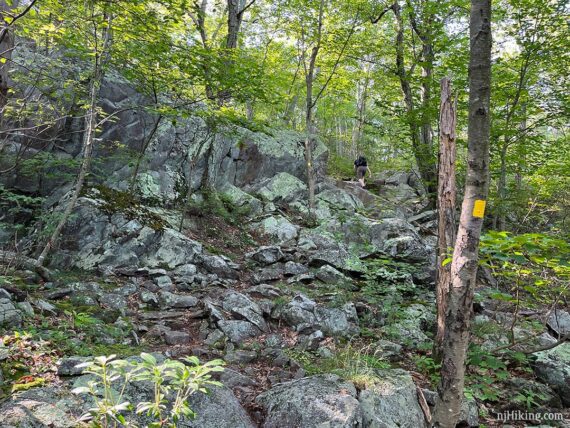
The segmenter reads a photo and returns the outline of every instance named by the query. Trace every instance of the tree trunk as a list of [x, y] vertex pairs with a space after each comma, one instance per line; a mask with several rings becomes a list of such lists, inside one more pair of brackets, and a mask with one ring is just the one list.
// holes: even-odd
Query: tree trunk
[[[200, 4], [196, 1], [193, 6], [193, 10], [195, 15], [191, 15], [199, 32], [203, 48], [208, 52], [210, 49], [207, 32], [206, 31], [206, 23], [205, 23], [208, 4], [208, 0], [202, 0]], [[205, 83], [205, 91], [206, 97], [210, 100], [215, 100], [215, 96], [212, 82], [210, 66], [204, 62], [202, 62], [202, 69], [204, 73]]]
[[478, 262], [478, 249], [489, 185], [490, 96], [491, 72], [491, 0], [472, 0], [470, 20], [469, 105], [468, 132], [468, 163], [466, 182], [459, 227], [451, 265], [451, 287], [449, 295], [443, 346], [443, 354], [440, 383], [434, 418], [437, 426], [444, 428], [453, 428], [457, 424], [464, 392], [465, 365], [472, 311], [473, 294]]
[[496, 216], [497, 219], [496, 224], [496, 228], [501, 231], [505, 230], [506, 226], [506, 215], [505, 204], [506, 196], [507, 174], [507, 167], [506, 162], [508, 147], [509, 143], [506, 137], [501, 148], [500, 157], [500, 172], [497, 189], [498, 197], [497, 215]]
[[445, 316], [447, 304], [447, 296], [449, 292], [451, 280], [450, 268], [451, 264], [447, 263], [444, 267], [442, 263], [450, 256], [449, 248], [455, 246], [456, 217], [455, 213], [456, 187], [455, 168], [456, 150], [455, 144], [456, 112], [456, 105], [451, 92], [451, 84], [449, 79], [445, 78], [441, 82], [440, 129], [439, 169], [438, 190], [438, 242], [436, 294], [437, 306], [437, 332], [433, 352], [435, 361], [441, 361], [443, 341], [445, 328]]
[[227, 28], [226, 47], [228, 49], [233, 49], [237, 48], [238, 38], [241, 25], [243, 17], [243, 9], [245, 8], [245, 4], [244, 0], [227, 0], [228, 12]]
[[371, 70], [368, 69], [364, 80], [357, 83], [357, 98], [356, 103], [357, 111], [357, 115], [355, 123], [353, 127], [352, 136], [352, 143], [350, 153], [352, 158], [356, 158], [359, 153], [359, 142], [362, 137], [364, 125], [366, 108], [366, 104], [368, 92], [368, 87], [370, 79], [369, 74]]
[[[310, 67], [310, 71], [306, 78], [307, 91], [306, 98], [306, 115], [305, 119], [306, 125], [306, 135], [304, 147], [304, 152], [306, 164], [307, 175], [308, 197], [309, 212], [310, 216], [313, 216], [315, 208], [315, 188], [316, 182], [313, 161], [313, 147], [315, 135], [314, 129], [313, 108], [313, 102], [312, 91], [313, 87], [314, 61], [311, 60], [312, 67]], [[316, 59], [315, 47], [313, 51]]]
[[[413, 95], [408, 73], [405, 68], [404, 52], [405, 48], [404, 43], [404, 25], [399, 3], [395, 2], [392, 7], [397, 22], [396, 45], [396, 72], [398, 76], [404, 99], [407, 115], [407, 121], [410, 129], [412, 144], [412, 148], [419, 171], [421, 177], [430, 195], [430, 200], [434, 206], [436, 176], [435, 173], [435, 163], [432, 158], [431, 125], [421, 126], [417, 116], [417, 110], [414, 104]], [[424, 88], [423, 98], [427, 100], [430, 95], [428, 88]]]
[[11, 62], [12, 52], [14, 48], [14, 36], [13, 31], [8, 20], [8, 13], [19, 5], [17, 0], [12, 2], [10, 6], [7, 4], [6, 0], [0, 0], [0, 126], [3, 122], [4, 110], [8, 100], [9, 80], [9, 70], [11, 66]]
[[430, 38], [424, 34], [422, 38], [422, 57], [423, 61], [422, 74], [420, 132], [420, 150], [419, 155], [422, 159], [423, 178], [429, 198], [434, 207], [437, 196], [437, 174], [435, 160], [433, 154], [433, 136], [432, 121], [430, 105], [432, 97], [432, 78], [434, 55]]
[[93, 146], [93, 142], [96, 130], [97, 108], [97, 101], [99, 96], [99, 92], [104, 73], [104, 68], [108, 60], [110, 47], [112, 38], [111, 31], [112, 18], [108, 15], [107, 20], [107, 26], [103, 27], [102, 33], [103, 43], [101, 52], [95, 52], [93, 74], [90, 80], [89, 97], [88, 109], [85, 116], [85, 126], [83, 137], [82, 162], [75, 185], [74, 191], [66, 207], [60, 220], [37, 260], [37, 266], [40, 267], [44, 264], [47, 256], [59, 237], [78, 199], [84, 184], [85, 178], [89, 170]]
[[[244, 13], [256, 0], [253, 0], [246, 5], [244, 0], [227, 0], [228, 15], [227, 22], [227, 32], [225, 48], [227, 49], [226, 54], [226, 59], [225, 63], [227, 71], [231, 73], [231, 69], [235, 63], [235, 59], [233, 58], [234, 52], [238, 45], [238, 39], [243, 19]], [[232, 97], [229, 89], [224, 89], [218, 93], [218, 105], [221, 106]]]
[[319, 12], [317, 34], [315, 44], [312, 49], [308, 67], [305, 78], [306, 82], [306, 114], [305, 118], [306, 130], [306, 135], [304, 151], [306, 164], [307, 176], [309, 214], [313, 218], [315, 207], [315, 196], [316, 178], [314, 169], [313, 148], [316, 131], [315, 130], [313, 112], [316, 102], [313, 98], [313, 87], [315, 76], [316, 62], [321, 44], [322, 31], [324, 11], [324, 0], [321, 0], [319, 6]]

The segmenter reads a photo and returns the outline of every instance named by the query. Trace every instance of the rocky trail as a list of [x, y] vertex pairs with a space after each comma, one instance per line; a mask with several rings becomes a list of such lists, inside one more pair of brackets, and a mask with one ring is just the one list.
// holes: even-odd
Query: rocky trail
[[[435, 211], [428, 209], [424, 191], [414, 172], [385, 172], [366, 190], [352, 182], [331, 180], [325, 176], [326, 150], [321, 142], [315, 151], [318, 175], [315, 221], [308, 220], [301, 136], [290, 131], [254, 132], [240, 127], [211, 136], [202, 120], [196, 117], [177, 122], [162, 122], [149, 146], [145, 165], [132, 180], [132, 166], [97, 153], [105, 178], [87, 185], [77, 203], [49, 265], [52, 276], [48, 281], [29, 269], [21, 255], [38, 241], [40, 222], [19, 245], [20, 252], [3, 253], [0, 293], [0, 326], [5, 333], [0, 350], [4, 386], [0, 406], [1, 428], [71, 427], [90, 406], [90, 401], [71, 393], [71, 389], [87, 384], [91, 377], [74, 366], [99, 355], [115, 354], [135, 360], [142, 350], [154, 352], [158, 359], [197, 356], [203, 361], [221, 357], [228, 365], [218, 378], [224, 386], [212, 387], [209, 394], [195, 393], [189, 403], [197, 418], [183, 420], [177, 426], [203, 428], [428, 427], [429, 406], [433, 406], [437, 368], [429, 357], [435, 324], [434, 266], [437, 224]], [[521, 406], [514, 398], [523, 384], [537, 407], [562, 411], [570, 405], [570, 343], [537, 353], [530, 372], [512, 366], [499, 400], [470, 398], [463, 409], [464, 426], [477, 427], [495, 413]], [[476, 344], [488, 350], [507, 344], [512, 315], [484, 293], [495, 286], [489, 271], [481, 270], [476, 319]], [[544, 327], [529, 313], [528, 327], [514, 332], [524, 346], [548, 346], [570, 331], [570, 314], [559, 311]], [[47, 195], [44, 210], [61, 214], [70, 195], [70, 184], [60, 180], [37, 181], [35, 177], [14, 176], [6, 186]], [[124, 111], [104, 131], [128, 147], [137, 147], [142, 137], [131, 132], [153, 121]], [[145, 101], [124, 83], [109, 80], [101, 90], [109, 104]], [[153, 395], [146, 383], [135, 381], [125, 393], [133, 402]], [[202, 140], [213, 141], [215, 149], [188, 143]], [[199, 189], [205, 178], [213, 187], [202, 195]], [[236, 134], [243, 144], [236, 148]], [[14, 383], [18, 392], [9, 394]]]
[[[80, 199], [76, 223], [68, 229], [67, 240], [82, 254], [70, 263], [97, 268], [101, 274], [80, 280], [44, 282], [31, 272], [19, 272], [29, 286], [26, 293], [14, 294], [5, 291], [2, 300], [3, 325], [19, 326], [29, 316], [32, 324], [47, 316], [62, 319], [62, 308], [92, 315], [100, 321], [96, 343], [150, 350], [171, 359], [193, 354], [204, 360], [223, 358], [228, 366], [219, 378], [225, 387], [215, 387], [209, 395], [197, 394], [190, 402], [198, 417], [179, 426], [208, 427], [308, 427], [315, 426], [362, 427], [393, 426], [418, 427], [427, 424], [420, 402], [434, 403], [428, 378], [414, 370], [411, 350], [429, 346], [434, 321], [430, 241], [433, 236], [433, 213], [426, 212], [404, 219], [396, 216], [377, 220], [371, 216], [393, 208], [370, 206], [378, 197], [349, 183], [343, 183], [343, 189], [320, 192], [320, 212], [347, 218], [310, 229], [291, 222], [282, 208], [254, 218], [247, 240], [245, 225], [227, 223], [215, 214], [188, 217], [189, 228], [184, 235], [168, 227], [158, 232], [116, 213], [110, 216], [99, 208], [105, 203], [91, 196]], [[66, 356], [52, 360], [56, 364], [55, 385], [29, 389], [2, 402], [0, 420], [3, 427], [71, 426], [87, 405], [68, 391], [89, 379], [73, 366], [89, 357]], [[365, 260], [378, 256], [387, 264], [382, 289], [367, 288]], [[394, 320], [380, 302], [400, 295], [404, 308]], [[471, 401], [463, 413], [468, 426], [479, 425], [477, 402]], [[389, 271], [391, 260], [406, 261], [410, 272]], [[392, 193], [409, 196], [409, 189], [396, 180]], [[270, 189], [279, 189], [279, 180], [290, 179], [282, 174], [266, 186]], [[548, 390], [551, 403], [569, 395]], [[142, 387], [131, 392], [138, 398], [150, 393]], [[262, 246], [252, 237], [261, 229]], [[213, 254], [222, 241], [224, 254]], [[537, 366], [538, 372], [556, 368]], [[69, 337], [81, 347], [81, 339]], [[10, 361], [5, 352], [0, 358]]]

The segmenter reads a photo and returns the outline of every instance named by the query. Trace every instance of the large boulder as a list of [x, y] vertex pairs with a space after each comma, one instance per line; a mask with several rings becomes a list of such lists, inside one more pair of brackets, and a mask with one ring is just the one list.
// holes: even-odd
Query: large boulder
[[[80, 197], [77, 202], [67, 224], [62, 233], [60, 249], [55, 253], [53, 263], [60, 267], [75, 267], [85, 269], [108, 267], [112, 268], [163, 267], [171, 269], [192, 262], [202, 251], [202, 245], [160, 222], [143, 209], [138, 216], [130, 210], [125, 212], [119, 207], [116, 212], [110, 211], [110, 202], [93, 197]], [[55, 212], [62, 210], [64, 206], [59, 206]]]
[[340, 308], [334, 307], [326, 307], [319, 305], [315, 302], [302, 294], [297, 294], [288, 304], [278, 308], [274, 316], [283, 320], [298, 331], [308, 332], [320, 330], [327, 335], [332, 336], [350, 336], [359, 333], [359, 321], [356, 309], [353, 303], [347, 303]]
[[323, 191], [316, 196], [316, 208], [315, 213], [318, 219], [324, 220], [329, 218], [332, 216], [348, 216], [353, 214], [358, 210], [362, 210], [364, 206], [360, 199], [348, 192], [338, 188], [334, 187]]
[[307, 189], [306, 184], [298, 178], [286, 172], [280, 172], [274, 176], [266, 179], [258, 183], [250, 189], [250, 193], [254, 193], [263, 200], [269, 202], [291, 202], [301, 197], [302, 198]]
[[247, 257], [251, 259], [264, 266], [270, 265], [282, 260], [284, 258], [284, 254], [279, 246], [262, 246], [251, 252], [246, 254]]
[[570, 406], [570, 343], [563, 343], [555, 348], [535, 353], [536, 360], [532, 364], [534, 372], [538, 379], [550, 386], [557, 392], [562, 400], [563, 405], [566, 407]]
[[281, 243], [297, 238], [300, 227], [292, 223], [287, 219], [280, 215], [273, 215], [263, 219], [262, 221], [252, 224], [251, 229], [259, 232], [271, 238], [272, 242]]
[[23, 318], [21, 312], [17, 309], [16, 304], [12, 300], [7, 298], [0, 294], [0, 328], [20, 327]]
[[235, 317], [249, 322], [254, 325], [262, 331], [267, 332], [269, 328], [263, 317], [263, 311], [257, 303], [248, 297], [240, 293], [231, 291], [223, 298], [222, 306], [224, 310], [230, 313]]
[[358, 398], [362, 411], [363, 422], [362, 427], [367, 428], [419, 428], [427, 426], [423, 412], [418, 402], [416, 387], [409, 373], [400, 369], [384, 370], [376, 372], [377, 380], [361, 391]]
[[222, 186], [220, 190], [227, 200], [231, 202], [234, 206], [243, 210], [245, 214], [251, 216], [260, 214], [263, 210], [263, 204], [260, 200], [245, 192], [241, 189], [229, 183], [222, 184]]
[[562, 310], [556, 309], [550, 315], [547, 321], [547, 325], [556, 333], [560, 336], [563, 336], [570, 333], [570, 313]]
[[86, 409], [85, 404], [79, 397], [72, 394], [67, 390], [55, 387], [41, 387], [28, 390], [12, 396], [0, 405], [0, 427], [5, 428], [71, 428], [77, 426], [77, 420]]
[[289, 428], [293, 427], [314, 428], [355, 428], [361, 426], [362, 418], [359, 404], [357, 398], [357, 392], [353, 384], [344, 381], [335, 375], [318, 375], [277, 385], [257, 397], [256, 401], [265, 410], [266, 418], [262, 426], [266, 428]]
[[[196, 418], [190, 420], [185, 418], [176, 423], [177, 428], [253, 428], [254, 426], [246, 412], [230, 389], [225, 386], [207, 386], [208, 393], [196, 392], [189, 397], [187, 404], [196, 414]], [[154, 389], [152, 383], [145, 381], [136, 381], [128, 384], [124, 391], [124, 399], [134, 404], [154, 400]], [[77, 398], [83, 399], [75, 407], [72, 412], [65, 410], [60, 417], [73, 421], [74, 417], [79, 416], [87, 410], [92, 404], [92, 398], [83, 395], [74, 399], [77, 404]], [[60, 394], [69, 394], [67, 388], [74, 388], [87, 386], [93, 379], [92, 375], [86, 374], [69, 381], [71, 383], [58, 390]], [[125, 415], [128, 422], [134, 423], [138, 426], [149, 426], [149, 418], [144, 415], [137, 415], [133, 412]], [[156, 354], [155, 356], [159, 362], [164, 360], [164, 356]], [[140, 357], [130, 357], [129, 361], [140, 361]], [[172, 402], [174, 397], [167, 397], [167, 401]], [[77, 425], [61, 425], [62, 428]], [[38, 425], [46, 428], [53, 425]]]
[[[433, 263], [434, 254], [431, 247], [427, 245], [418, 234], [413, 226], [403, 219], [399, 218], [385, 218], [377, 221], [356, 213], [344, 218], [330, 218], [318, 227], [300, 234], [300, 238], [312, 240], [316, 248], [320, 250], [325, 249], [343, 250], [362, 257], [366, 257], [377, 253], [381, 253], [402, 260], [413, 262]], [[337, 261], [333, 266], [342, 268]]]
[[401, 310], [397, 321], [384, 327], [383, 330], [389, 337], [398, 338], [400, 342], [407, 346], [416, 347], [430, 343], [431, 340], [426, 333], [431, 330], [435, 321], [435, 316], [433, 308], [420, 304], [413, 304]]

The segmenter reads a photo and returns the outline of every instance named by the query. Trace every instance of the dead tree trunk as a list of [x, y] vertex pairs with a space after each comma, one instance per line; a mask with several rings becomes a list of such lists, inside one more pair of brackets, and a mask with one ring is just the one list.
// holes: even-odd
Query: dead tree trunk
[[449, 292], [451, 280], [450, 270], [451, 264], [443, 262], [450, 256], [449, 248], [455, 245], [455, 211], [456, 189], [455, 167], [456, 151], [455, 143], [456, 113], [456, 105], [452, 95], [450, 79], [444, 78], [441, 82], [440, 127], [440, 136], [438, 186], [438, 242], [436, 294], [437, 306], [437, 331], [433, 352], [435, 361], [440, 361], [441, 357], [445, 327], [445, 315], [447, 303], [447, 296]]
[[112, 38], [111, 31], [112, 18], [109, 14], [107, 17], [107, 25], [103, 27], [102, 32], [103, 45], [101, 51], [96, 51], [94, 56], [93, 73], [90, 80], [88, 107], [85, 117], [85, 127], [83, 135], [82, 162], [75, 185], [74, 190], [60, 220], [37, 260], [37, 266], [42, 267], [47, 256], [59, 237], [76, 203], [84, 184], [85, 178], [89, 170], [96, 128], [97, 110], [97, 102], [101, 84], [104, 74], [104, 69], [110, 54], [109, 52]]
[[490, 98], [491, 68], [491, 0], [471, 0], [470, 27], [469, 99], [467, 176], [460, 220], [451, 266], [451, 287], [449, 295], [443, 346], [443, 355], [440, 381], [434, 419], [437, 427], [452, 428], [457, 424], [464, 393], [465, 364], [471, 323], [473, 295], [478, 262], [478, 249], [489, 185]]

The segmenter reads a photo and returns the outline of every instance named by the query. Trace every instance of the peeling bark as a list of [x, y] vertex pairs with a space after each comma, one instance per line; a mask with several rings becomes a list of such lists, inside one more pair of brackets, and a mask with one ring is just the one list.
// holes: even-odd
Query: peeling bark
[[440, 131], [439, 167], [438, 180], [438, 242], [436, 294], [437, 306], [437, 332], [434, 344], [434, 359], [440, 362], [442, 351], [445, 327], [445, 316], [447, 304], [447, 296], [449, 292], [451, 280], [451, 264], [441, 265], [451, 255], [448, 249], [455, 245], [456, 216], [455, 212], [456, 188], [455, 168], [456, 150], [455, 143], [456, 131], [456, 104], [451, 91], [451, 82], [445, 77], [441, 82]]
[[472, 0], [470, 19], [469, 106], [468, 133], [468, 165], [465, 190], [458, 232], [451, 267], [451, 287], [448, 297], [444, 338], [441, 377], [434, 417], [435, 425], [444, 428], [453, 428], [457, 424], [464, 393], [464, 384], [466, 356], [469, 339], [474, 287], [478, 262], [478, 249], [484, 214], [484, 203], [487, 199], [489, 184], [490, 98], [491, 68], [491, 0]]

